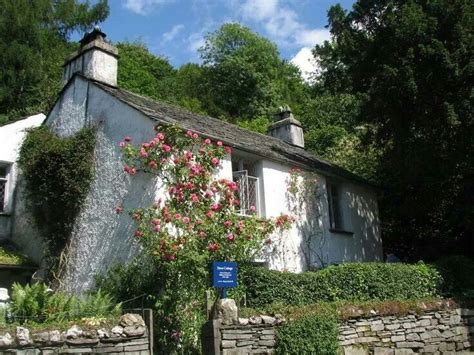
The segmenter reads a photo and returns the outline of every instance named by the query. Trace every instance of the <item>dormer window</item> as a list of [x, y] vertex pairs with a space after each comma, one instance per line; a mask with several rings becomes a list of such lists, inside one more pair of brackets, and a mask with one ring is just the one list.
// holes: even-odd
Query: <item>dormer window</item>
[[240, 203], [238, 213], [245, 216], [249, 216], [254, 214], [261, 215], [259, 189], [259, 177], [256, 176], [255, 162], [250, 160], [238, 157], [232, 157], [232, 163], [233, 179], [239, 186], [239, 197]]

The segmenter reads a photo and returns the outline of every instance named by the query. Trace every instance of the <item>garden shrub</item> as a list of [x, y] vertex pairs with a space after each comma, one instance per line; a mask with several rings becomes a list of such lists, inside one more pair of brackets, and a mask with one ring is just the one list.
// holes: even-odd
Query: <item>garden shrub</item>
[[10, 322], [17, 322], [21, 324], [29, 322], [40, 323], [62, 322], [69, 320], [76, 320], [87, 317], [108, 317], [120, 315], [121, 310], [121, 305], [114, 302], [113, 298], [109, 295], [100, 290], [96, 292], [80, 296], [72, 295], [60, 292], [53, 292], [46, 284], [40, 283], [25, 286], [15, 283], [12, 287], [12, 293], [11, 300], [8, 305], [7, 312]]
[[307, 313], [298, 318], [292, 320], [278, 328], [276, 339], [276, 354], [322, 354], [329, 355], [336, 354], [339, 346], [338, 341], [339, 330], [337, 317], [335, 310], [329, 307], [320, 309], [315, 313]]
[[435, 264], [437, 269], [443, 277], [442, 291], [443, 295], [448, 297], [469, 298], [474, 298], [474, 261], [468, 257], [462, 256], [449, 256], [438, 260]]
[[274, 271], [253, 267], [247, 268], [243, 274], [243, 282], [246, 287], [247, 302], [250, 307], [262, 307], [271, 303], [292, 304], [308, 304], [323, 301], [331, 302], [344, 300], [353, 301], [385, 300], [396, 299], [414, 299], [435, 296], [439, 293], [441, 277], [434, 267], [421, 263], [412, 265], [404, 264], [364, 263], [349, 263], [331, 267], [315, 272], [306, 272], [298, 274]]
[[47, 245], [48, 264], [52, 266], [53, 272], [57, 265], [60, 254], [64, 248], [71, 233], [76, 218], [87, 194], [93, 177], [93, 152], [95, 144], [95, 135], [93, 129], [85, 128], [70, 137], [60, 137], [54, 133], [46, 126], [42, 126], [29, 131], [21, 148], [19, 162], [26, 185], [27, 202], [32, 213], [35, 223]]

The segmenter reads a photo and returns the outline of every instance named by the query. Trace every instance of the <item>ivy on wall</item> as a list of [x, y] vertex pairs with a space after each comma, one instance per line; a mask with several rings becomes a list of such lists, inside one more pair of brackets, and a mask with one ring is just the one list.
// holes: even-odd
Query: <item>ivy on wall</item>
[[53, 132], [46, 125], [29, 131], [20, 151], [19, 165], [22, 170], [26, 185], [27, 201], [37, 227], [45, 241], [47, 245], [46, 257], [48, 258], [48, 265], [52, 271], [58, 267], [61, 253], [64, 249], [71, 233], [74, 223], [90, 187], [93, 176], [93, 166], [95, 139], [94, 129], [84, 128], [74, 135], [66, 138], [60, 137]]

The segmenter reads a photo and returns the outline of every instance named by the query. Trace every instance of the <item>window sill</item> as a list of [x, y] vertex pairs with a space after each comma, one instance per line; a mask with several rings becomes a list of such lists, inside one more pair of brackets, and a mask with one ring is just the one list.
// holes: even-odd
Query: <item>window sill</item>
[[329, 230], [331, 233], [347, 235], [352, 236], [354, 233], [351, 231], [346, 231], [346, 230], [330, 228]]

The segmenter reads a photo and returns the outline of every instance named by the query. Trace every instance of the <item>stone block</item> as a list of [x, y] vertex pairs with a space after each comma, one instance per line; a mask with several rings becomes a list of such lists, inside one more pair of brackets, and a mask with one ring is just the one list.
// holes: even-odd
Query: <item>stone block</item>
[[236, 347], [236, 341], [234, 340], [222, 340], [221, 343], [221, 347], [224, 348], [232, 348]]
[[380, 331], [384, 330], [384, 324], [380, 322], [381, 323], [376, 324], [372, 324], [371, 327], [371, 331], [376, 332], [376, 331]]
[[348, 347], [344, 347], [344, 355], [369, 355], [369, 350], [367, 347], [357, 346], [346, 346]]
[[404, 341], [406, 340], [405, 335], [401, 334], [403, 335], [400, 335], [392, 336], [391, 339], [392, 342], [399, 342]]
[[360, 337], [355, 339], [355, 343], [360, 343], [360, 344], [364, 343], [368, 343], [375, 342], [379, 340], [377, 337]]
[[399, 329], [401, 325], [399, 324], [387, 324], [385, 327], [385, 329], [390, 330], [394, 330]]
[[433, 353], [437, 351], [438, 349], [438, 345], [432, 344], [428, 344], [430, 345], [425, 345], [422, 351], [425, 353]]
[[252, 346], [254, 343], [254, 341], [237, 341], [236, 346], [239, 347], [245, 347]]
[[395, 349], [395, 351], [394, 355], [409, 355], [414, 353], [412, 349]]
[[424, 345], [424, 343], [420, 342], [408, 342], [404, 341], [406, 342], [397, 342], [396, 345], [397, 348], [422, 348]]
[[148, 350], [149, 348], [148, 344], [144, 345], [140, 345], [124, 346], [124, 352], [128, 352], [141, 351]]
[[64, 348], [60, 349], [59, 354], [72, 353], [90, 353], [92, 352], [92, 348], [79, 347], [77, 348]]
[[409, 341], [418, 341], [420, 340], [420, 336], [416, 333], [410, 333], [406, 335], [406, 340]]
[[260, 340], [258, 343], [259, 346], [261, 346], [274, 347], [276, 342], [273, 340]]
[[394, 349], [390, 348], [380, 347], [374, 347], [374, 355], [394, 355]]
[[225, 340], [235, 340], [248, 339], [252, 339], [252, 334], [229, 334], [225, 333], [223, 334], [222, 335], [222, 339]]

